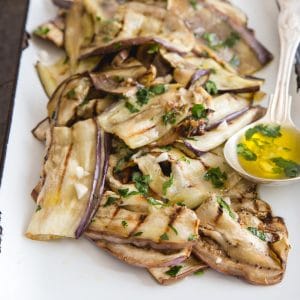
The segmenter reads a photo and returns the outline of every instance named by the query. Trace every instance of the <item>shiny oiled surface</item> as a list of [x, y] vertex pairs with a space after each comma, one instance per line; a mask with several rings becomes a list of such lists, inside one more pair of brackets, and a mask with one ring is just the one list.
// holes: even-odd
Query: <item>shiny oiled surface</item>
[[[159, 299], [180, 299], [191, 298], [232, 300], [299, 299], [300, 232], [300, 203], [299, 199], [300, 187], [297, 183], [281, 187], [261, 187], [261, 197], [272, 205], [274, 212], [285, 218], [289, 231], [292, 248], [290, 253], [286, 276], [281, 284], [269, 287], [259, 287], [250, 285], [242, 281], [208, 270], [202, 277], [194, 276], [169, 287], [158, 286], [145, 270], [135, 268], [121, 263], [83, 239], [79, 241], [65, 240], [46, 243], [30, 241], [23, 236], [34, 207], [30, 195], [31, 190], [37, 180], [42, 158], [43, 147], [31, 135], [30, 130], [44, 117], [47, 98], [43, 91], [33, 66], [38, 57], [39, 48], [46, 49], [45, 43], [34, 40], [31, 45], [23, 54], [15, 106], [14, 116], [8, 149], [8, 153], [0, 196], [0, 209], [3, 213], [2, 224], [4, 228], [4, 233], [0, 258], [0, 279], [1, 285], [0, 298], [7, 300], [51, 300], [114, 299], [148, 300]], [[276, 59], [267, 68], [257, 75], [267, 79], [263, 89], [269, 93], [274, 90], [276, 74], [279, 44], [277, 36], [276, 16], [277, 10], [275, 1], [271, 0], [235, 0], [248, 14], [251, 26], [256, 29], [258, 38], [275, 54]], [[32, 31], [34, 27], [55, 14], [55, 10], [49, 0], [31, 0], [27, 31]], [[300, 127], [300, 102], [299, 96], [294, 95], [293, 116], [295, 122]], [[295, 80], [291, 90], [295, 93]]]

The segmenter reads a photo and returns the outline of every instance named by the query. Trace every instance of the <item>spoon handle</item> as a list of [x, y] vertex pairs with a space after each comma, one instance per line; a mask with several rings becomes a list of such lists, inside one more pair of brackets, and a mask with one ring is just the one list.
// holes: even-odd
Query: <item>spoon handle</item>
[[300, 0], [278, 0], [280, 7], [279, 21], [278, 22], [281, 47], [278, 75], [274, 95], [271, 96], [269, 107], [267, 113], [267, 117], [271, 122], [278, 123], [292, 123], [290, 116], [291, 106], [291, 98], [289, 95], [289, 87], [294, 60], [300, 40]]

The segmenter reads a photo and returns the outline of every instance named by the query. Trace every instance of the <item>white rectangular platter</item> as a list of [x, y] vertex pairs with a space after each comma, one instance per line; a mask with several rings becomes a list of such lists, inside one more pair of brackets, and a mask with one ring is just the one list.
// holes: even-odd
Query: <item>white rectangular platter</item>
[[[278, 187], [260, 187], [260, 196], [270, 203], [276, 214], [284, 217], [289, 230], [291, 249], [285, 278], [279, 285], [268, 287], [253, 286], [238, 279], [223, 275], [211, 270], [205, 272], [202, 277], [192, 276], [177, 284], [165, 287], [157, 284], [145, 270], [126, 265], [98, 249], [85, 239], [48, 242], [35, 242], [25, 238], [24, 233], [34, 207], [30, 194], [32, 188], [38, 179], [43, 153], [43, 146], [33, 138], [30, 132], [34, 125], [45, 116], [47, 98], [39, 82], [34, 65], [41, 53], [41, 49], [48, 50], [45, 44], [31, 39], [29, 48], [23, 52], [20, 69], [12, 124], [2, 185], [0, 192], [0, 209], [2, 213], [3, 238], [0, 259], [0, 300], [52, 300], [129, 299], [133, 300], [164, 299], [210, 299], [235, 300], [286, 299], [293, 300], [300, 299], [299, 271], [300, 267], [300, 184]], [[269, 94], [273, 91], [278, 66], [279, 46], [277, 30], [277, 8], [275, 0], [234, 0], [233, 2], [248, 13], [250, 26], [255, 29], [259, 39], [274, 54], [275, 59], [270, 65], [257, 75], [267, 79], [264, 90]], [[30, 32], [39, 24], [55, 15], [55, 9], [50, 0], [31, 0], [26, 30]], [[300, 97], [296, 93], [295, 78], [290, 91], [294, 95], [293, 116], [295, 123], [300, 127]]]

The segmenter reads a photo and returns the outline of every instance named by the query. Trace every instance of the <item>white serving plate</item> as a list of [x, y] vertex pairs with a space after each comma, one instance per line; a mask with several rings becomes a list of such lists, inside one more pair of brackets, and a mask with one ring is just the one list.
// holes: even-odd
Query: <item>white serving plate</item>
[[[192, 276], [176, 284], [166, 287], [158, 285], [145, 270], [123, 264], [103, 251], [99, 250], [85, 239], [48, 242], [37, 242], [26, 239], [24, 233], [35, 206], [30, 196], [31, 189], [37, 182], [42, 161], [43, 146], [31, 136], [30, 130], [45, 116], [47, 98], [39, 82], [34, 65], [40, 54], [40, 49], [49, 50], [45, 43], [34, 40], [30, 42], [30, 47], [23, 52], [20, 69], [12, 124], [3, 179], [0, 194], [0, 209], [2, 213], [2, 225], [4, 229], [0, 259], [0, 300], [54, 300], [126, 299], [137, 300], [170, 299], [174, 300], [182, 298], [236, 300], [284, 299], [295, 300], [300, 298], [299, 274], [300, 262], [300, 184], [278, 187], [260, 187], [260, 196], [270, 203], [275, 213], [285, 218], [290, 234], [291, 249], [285, 278], [280, 284], [269, 287], [253, 286], [241, 280], [209, 270], [202, 277]], [[265, 91], [271, 93], [274, 87], [278, 64], [279, 48], [277, 29], [277, 9], [275, 0], [234, 0], [234, 2], [248, 13], [250, 25], [256, 30], [258, 37], [276, 57], [270, 65], [257, 75], [266, 78]], [[31, 0], [26, 31], [30, 32], [39, 24], [55, 15], [55, 9], [50, 0]], [[294, 94], [293, 115], [295, 123], [300, 127], [300, 97], [295, 92], [295, 79], [290, 90]]]

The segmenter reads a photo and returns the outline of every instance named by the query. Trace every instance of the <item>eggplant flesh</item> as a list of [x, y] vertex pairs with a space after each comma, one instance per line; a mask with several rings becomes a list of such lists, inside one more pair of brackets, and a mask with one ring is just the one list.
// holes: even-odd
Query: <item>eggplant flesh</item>
[[[136, 93], [125, 99], [123, 99], [110, 108], [99, 117], [99, 121], [102, 127], [108, 132], [115, 134], [125, 142], [129, 147], [133, 149], [147, 145], [157, 140], [163, 136], [184, 119], [189, 113], [189, 111], [193, 104], [198, 102], [202, 103], [205, 96], [203, 93], [196, 96], [201, 99], [196, 99], [194, 93], [183, 88], [175, 84], [165, 85], [165, 93], [150, 98], [147, 104], [139, 105], [136, 99]], [[172, 122], [164, 122], [164, 116], [171, 113], [175, 116]], [[130, 111], [128, 108], [128, 102], [132, 107], [136, 107], [134, 111]]]
[[45, 119], [38, 123], [34, 129], [32, 131], [33, 136], [38, 140], [41, 142], [46, 143], [47, 133], [50, 129], [50, 127], [49, 118], [45, 118]]
[[[133, 244], [140, 247], [149, 246], [154, 249], [182, 249], [192, 245], [197, 237], [198, 225], [198, 220], [193, 211], [186, 208], [178, 206], [171, 207], [166, 207], [163, 202], [156, 200], [154, 205], [149, 203], [149, 200], [141, 196], [139, 201], [145, 203], [148, 207], [147, 211], [133, 211], [126, 207], [127, 198], [118, 198], [118, 195], [108, 191], [101, 200], [101, 204], [93, 220], [85, 234], [92, 240], [105, 240], [111, 242], [118, 243]], [[110, 199], [114, 199], [114, 203], [110, 204], [112, 200]], [[124, 204], [119, 204], [120, 201]], [[192, 235], [195, 238], [191, 239]]]
[[[235, 211], [228, 198], [221, 198], [222, 203], [226, 202], [226, 205], [220, 203], [219, 196], [215, 195], [205, 202], [198, 208], [196, 212], [201, 222], [200, 231], [200, 239], [193, 249], [193, 253], [214, 269], [227, 274], [241, 277], [254, 284], [267, 285], [278, 283], [282, 278], [284, 273], [289, 246], [286, 227], [282, 219], [277, 217], [273, 217], [270, 210], [266, 217], [248, 209], [249, 200], [247, 200], [243, 210]], [[243, 201], [241, 198], [238, 205], [243, 206]], [[260, 206], [265, 210], [265, 206]]]
[[72, 128], [62, 127], [54, 127], [52, 132], [51, 143], [47, 152], [45, 164], [43, 168], [43, 173], [42, 186], [37, 198], [37, 207], [36, 211], [33, 215], [27, 230], [26, 236], [32, 239], [43, 240], [47, 240], [59, 237], [79, 238], [89, 223], [101, 198], [107, 167], [109, 142], [107, 134], [99, 127], [95, 120], [90, 119], [75, 124]]
[[139, 267], [151, 268], [166, 267], [172, 266], [180, 263], [186, 260], [190, 256], [191, 252], [191, 247], [173, 251], [169, 251], [165, 252], [148, 248], [142, 248], [129, 244], [119, 244], [113, 243], [103, 240], [99, 240], [95, 241], [92, 241], [96, 246], [107, 251], [109, 253], [118, 259], [128, 264], [133, 265]]
[[149, 268], [148, 270], [149, 272], [157, 282], [163, 285], [167, 285], [172, 284], [187, 277], [188, 276], [193, 274], [198, 271], [203, 270], [207, 268], [207, 266], [205, 263], [198, 259], [193, 256], [190, 256], [190, 257], [181, 263], [175, 265], [179, 270], [177, 274], [172, 276], [168, 275], [168, 272], [172, 269], [169, 267], [161, 267]]

